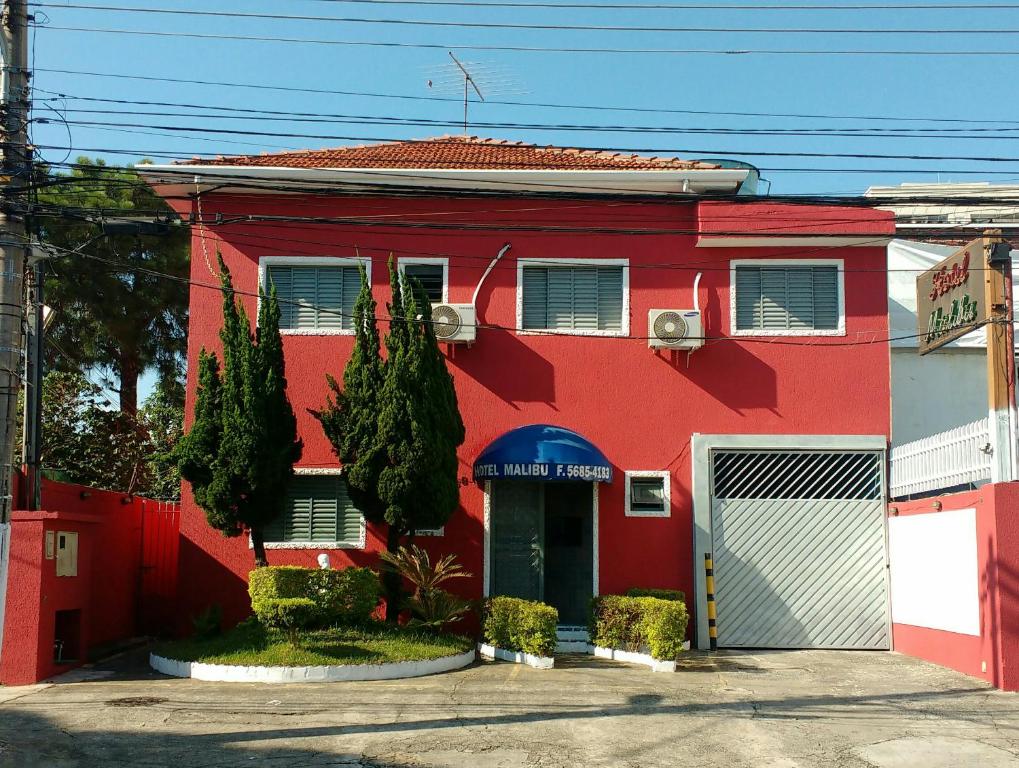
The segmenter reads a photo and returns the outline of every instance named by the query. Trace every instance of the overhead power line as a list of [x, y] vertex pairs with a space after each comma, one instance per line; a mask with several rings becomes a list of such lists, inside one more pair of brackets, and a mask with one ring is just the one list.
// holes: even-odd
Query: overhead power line
[[[885, 122], [986, 124], [991, 125], [1019, 125], [1019, 121], [965, 118], [873, 115], [852, 115], [801, 113], [696, 110], [658, 107], [654, 108], [598, 104], [556, 103], [514, 100], [500, 100], [489, 98], [485, 104], [506, 106], [564, 110], [574, 110], [717, 116], [752, 117], [768, 117], [811, 120], [860, 120]], [[229, 88], [238, 88], [296, 93], [434, 102], [462, 103], [461, 98], [329, 89], [309, 88], [297, 84], [283, 85], [205, 80], [50, 68], [34, 68], [36, 73], [40, 72], [81, 76]]]
[[[708, 157], [729, 156], [753, 156], [878, 159], [961, 161], [998, 163], [1019, 163], [1019, 156], [973, 155], [948, 155], [848, 152], [813, 152], [720, 148], [678, 148], [638, 147], [586, 146], [577, 149], [602, 152], [655, 155], [700, 155]], [[69, 120], [68, 124], [86, 127], [143, 128], [177, 132], [219, 135], [266, 136], [337, 141], [424, 142], [429, 140], [398, 139], [330, 134], [310, 134], [290, 132], [268, 131], [142, 123]]]
[[328, 23], [435, 27], [444, 28], [532, 30], [648, 33], [745, 34], [917, 35], [959, 35], [963, 34], [982, 35], [1019, 35], [1019, 28], [942, 28], [888, 27], [866, 28], [781, 27], [755, 28], [728, 26], [719, 27], [703, 26], [642, 26], [540, 23], [462, 21], [415, 19], [347, 17], [265, 13], [259, 12], [221, 11], [40, 2], [33, 2], [34, 7], [86, 10], [103, 12], [136, 13], [210, 18], [250, 19]]
[[95, 27], [48, 25], [42, 27], [48, 31], [60, 31], [145, 36], [164, 38], [186, 38], [208, 40], [227, 40], [245, 42], [269, 42], [308, 45], [321, 45], [351, 47], [408, 48], [439, 50], [466, 50], [541, 53], [653, 55], [715, 55], [732, 56], [755, 55], [780, 56], [871, 56], [952, 58], [977, 56], [985, 58], [1019, 56], [1019, 50], [1004, 50], [993, 47], [977, 50], [967, 50], [951, 48], [931, 48], [923, 50], [879, 49], [844, 49], [824, 48], [820, 49], [746, 48], [650, 48], [628, 47], [555, 47], [508, 45], [467, 44], [350, 40], [166, 31]]
[[363, 4], [381, 6], [420, 6], [502, 8], [534, 8], [546, 10], [564, 9], [607, 10], [670, 10], [751, 11], [806, 11], [889, 10], [988, 10], [1019, 9], [1019, 3], [990, 3], [976, 2], [972, 4], [892, 3], [865, 4], [857, 3], [820, 3], [767, 5], [759, 4], [716, 4], [673, 2], [637, 2], [627, 3], [609, 2], [603, 3], [581, 2], [535, 2], [528, 0], [509, 2], [502, 0], [310, 0], [316, 2]]
[[[721, 135], [812, 136], [855, 138], [934, 138], [999, 140], [1019, 132], [1019, 123], [1014, 127], [918, 128], [884, 128], [864, 127], [826, 128], [794, 128], [764, 127], [746, 128], [609, 124], [539, 123], [475, 121], [470, 126], [476, 129], [525, 130], [618, 133], [715, 134]], [[197, 112], [80, 108], [63, 108], [61, 117], [71, 114], [125, 115], [137, 117], [176, 117], [217, 120], [243, 120], [292, 123], [392, 125], [419, 127], [447, 128], [460, 126], [460, 122], [422, 117], [396, 117], [335, 113], [318, 113], [229, 107], [189, 102], [163, 102], [71, 96], [36, 88], [39, 93], [50, 93], [67, 101], [79, 101], [136, 106], [162, 106], [183, 109], [205, 109], [213, 112]], [[53, 122], [51, 117], [39, 117], [36, 122]]]
[[[877, 344], [886, 344], [892, 341], [918, 338], [923, 334], [914, 334], [891, 337], [883, 336], [873, 337], [879, 331], [858, 331], [856, 339], [841, 339], [830, 337], [820, 337], [807, 341], [800, 341], [778, 338], [765, 338], [734, 336], [702, 337], [708, 343], [720, 342], [759, 343], [771, 345], [807, 347], [826, 347], [867, 346]], [[125, 271], [134, 272], [172, 281], [193, 287], [221, 291], [222, 287], [218, 284], [195, 280], [128, 263], [81, 252], [77, 252], [47, 243], [47, 247], [109, 265]], [[474, 327], [478, 329], [517, 332], [525, 330], [530, 334], [538, 336], [569, 336], [575, 339], [575, 335], [566, 331], [534, 329], [525, 329], [492, 323], [476, 323]], [[319, 312], [352, 320], [353, 315], [329, 307], [282, 299], [280, 304], [316, 308]], [[632, 340], [646, 341], [651, 337], [632, 335], [604, 337], [604, 342]], [[260, 297], [260, 292], [236, 288], [231, 291], [236, 295], [254, 298]], [[376, 314], [374, 319], [386, 322], [401, 321], [388, 315]], [[985, 323], [974, 324], [974, 330], [980, 327]], [[872, 338], [858, 338], [867, 334]]]

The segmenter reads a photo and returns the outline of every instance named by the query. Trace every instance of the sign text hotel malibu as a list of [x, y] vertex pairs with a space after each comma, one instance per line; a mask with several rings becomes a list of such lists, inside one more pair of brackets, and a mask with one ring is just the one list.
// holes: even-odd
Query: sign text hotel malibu
[[984, 286], [981, 280], [970, 280], [971, 263], [975, 263], [982, 272], [984, 265], [984, 240], [980, 239], [969, 244], [917, 277], [917, 307], [919, 343], [919, 354], [924, 355], [972, 331], [987, 318], [988, 307], [981, 309]]
[[[289, 308], [281, 318], [289, 393], [305, 448], [287, 507], [268, 544], [270, 563], [315, 566], [317, 554], [328, 551], [334, 567], [377, 564], [387, 530], [364, 522], [347, 495], [336, 457], [313, 415], [329, 395], [326, 372], [340, 379], [354, 342], [348, 319], [363, 265], [381, 308], [389, 297], [386, 260], [417, 277], [447, 319], [451, 343], [443, 344], [467, 433], [459, 453], [460, 507], [440, 530], [417, 533], [414, 541], [436, 555], [455, 554], [473, 578], [456, 580], [464, 596], [512, 595], [553, 604], [563, 625], [584, 626], [591, 597], [637, 587], [682, 589], [694, 618], [694, 642], [706, 641], [703, 555], [713, 554], [720, 645], [888, 647], [882, 519], [884, 453], [889, 432], [889, 366], [885, 245], [895, 232], [892, 214], [871, 209], [775, 202], [752, 195], [755, 172], [747, 166], [533, 146], [471, 137], [445, 138], [140, 168], [182, 216], [194, 216], [224, 224], [194, 229], [187, 412], [193, 408], [199, 350], [219, 348], [220, 298], [204, 286], [202, 247], [220, 250], [251, 317], [260, 282], [271, 278]], [[181, 623], [216, 602], [228, 621], [244, 618], [252, 556], [244, 538], [226, 539], [210, 529], [185, 487], [181, 521]], [[768, 628], [779, 616], [788, 631], [779, 635]], [[654, 322], [674, 315], [684, 324]]]

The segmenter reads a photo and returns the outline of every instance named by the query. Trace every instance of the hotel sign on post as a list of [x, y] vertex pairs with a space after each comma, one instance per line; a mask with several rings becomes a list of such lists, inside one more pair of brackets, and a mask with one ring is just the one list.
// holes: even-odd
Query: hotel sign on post
[[916, 278], [919, 354], [924, 355], [969, 333], [989, 318], [989, 308], [985, 306], [983, 273], [985, 268], [985, 239], [977, 239]]

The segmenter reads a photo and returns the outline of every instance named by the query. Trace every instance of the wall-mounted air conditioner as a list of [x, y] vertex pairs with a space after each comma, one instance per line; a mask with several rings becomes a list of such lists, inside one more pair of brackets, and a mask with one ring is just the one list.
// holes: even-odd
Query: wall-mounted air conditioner
[[474, 304], [433, 304], [432, 309], [432, 324], [437, 340], [441, 343], [468, 343], [476, 340], [476, 312]]
[[649, 347], [683, 350], [692, 350], [700, 348], [704, 344], [701, 312], [697, 310], [663, 309], [651, 309], [648, 318], [648, 337]]

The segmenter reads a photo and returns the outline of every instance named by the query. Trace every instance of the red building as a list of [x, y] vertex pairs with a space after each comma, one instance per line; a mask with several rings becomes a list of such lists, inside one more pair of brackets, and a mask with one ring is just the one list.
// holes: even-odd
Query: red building
[[[253, 317], [258, 284], [271, 276], [282, 299], [288, 386], [305, 446], [289, 509], [271, 536], [270, 562], [310, 565], [325, 551], [334, 566], [372, 563], [385, 538], [348, 503], [332, 448], [311, 413], [327, 401], [326, 373], [339, 377], [352, 346], [349, 314], [357, 288], [357, 264], [365, 264], [381, 307], [388, 296], [387, 258], [418, 276], [436, 304], [440, 333], [457, 340], [445, 346], [468, 436], [460, 452], [461, 506], [444, 528], [417, 538], [434, 552], [455, 552], [471, 573], [470, 594], [515, 594], [556, 604], [564, 625], [583, 625], [589, 596], [640, 587], [679, 588], [688, 595], [697, 641], [706, 642], [703, 556], [714, 552], [721, 645], [805, 647], [889, 647], [884, 531], [884, 453], [889, 433], [889, 363], [885, 245], [894, 232], [892, 215], [866, 208], [782, 203], [738, 194], [754, 181], [747, 166], [530, 146], [461, 136], [421, 141], [213, 160], [143, 168], [144, 176], [194, 225], [188, 395], [192, 406], [199, 349], [217, 349], [221, 312], [214, 253], [220, 250]], [[218, 602], [231, 620], [247, 613], [246, 576], [254, 561], [247, 541], [213, 532], [185, 490], [179, 567], [184, 617]]]

